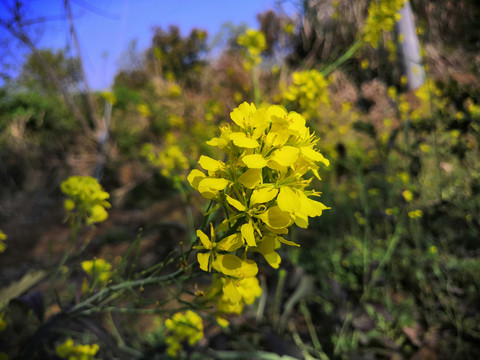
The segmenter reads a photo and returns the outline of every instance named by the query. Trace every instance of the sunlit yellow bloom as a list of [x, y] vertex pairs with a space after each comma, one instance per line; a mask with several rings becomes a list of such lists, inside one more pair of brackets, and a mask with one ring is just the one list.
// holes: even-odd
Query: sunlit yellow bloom
[[65, 208], [70, 215], [74, 215], [78, 214], [82, 218], [89, 224], [101, 222], [107, 219], [108, 215], [107, 211], [105, 209], [110, 207], [110, 203], [105, 200], [109, 198], [109, 194], [103, 190], [101, 186], [95, 178], [87, 176], [73, 176], [61, 183], [61, 191], [69, 197], [65, 202]]
[[308, 188], [314, 177], [320, 179], [319, 172], [320, 166], [328, 166], [329, 162], [317, 148], [318, 140], [306, 125], [306, 119], [300, 114], [275, 105], [257, 109], [254, 104], [244, 103], [230, 113], [233, 124], [221, 128], [221, 134], [206, 143], [226, 153], [220, 160], [202, 155], [197, 163], [204, 170], [194, 169], [187, 177], [190, 185], [204, 197], [212, 200], [224, 209], [226, 218], [219, 226], [211, 225], [210, 237], [201, 230], [197, 230], [198, 243], [194, 248], [198, 250], [197, 259], [202, 270], [213, 272], [215, 293], [219, 298], [217, 305], [219, 312], [241, 312], [245, 304], [249, 304], [262, 293], [256, 278], [259, 266], [248, 256], [254, 252], [262, 254], [268, 264], [274, 268], [280, 267], [281, 259], [278, 249], [282, 246], [300, 246], [282, 237], [293, 224], [306, 228], [310, 219], [321, 215], [327, 207], [315, 198], [321, 194]]

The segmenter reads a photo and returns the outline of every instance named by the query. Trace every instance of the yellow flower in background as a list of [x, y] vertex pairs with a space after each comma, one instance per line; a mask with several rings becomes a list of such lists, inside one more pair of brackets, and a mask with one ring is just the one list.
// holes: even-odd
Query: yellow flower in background
[[5, 243], [4, 242], [7, 238], [6, 234], [1, 230], [0, 231], [0, 253], [5, 251], [6, 247], [7, 247]]
[[204, 337], [203, 328], [203, 322], [201, 317], [193, 311], [189, 310], [184, 313], [179, 312], [174, 314], [172, 318], [165, 320], [165, 326], [168, 330], [170, 334], [166, 338], [166, 342], [168, 346], [167, 353], [171, 356], [176, 357], [182, 348], [182, 342], [187, 341], [190, 346], [192, 346], [199, 342]]
[[102, 92], [102, 94], [101, 94], [104, 99], [112, 105], [115, 105], [116, 101], [116, 98], [114, 93], [105, 91], [106, 92]]
[[169, 145], [162, 151], [155, 151], [152, 144], [145, 144], [142, 149], [142, 156], [153, 165], [160, 168], [160, 172], [164, 177], [172, 179], [178, 179], [185, 180], [185, 170], [189, 169], [190, 163], [188, 159], [179, 146], [175, 143], [178, 139], [171, 133], [166, 133], [166, 143]]
[[147, 117], [151, 116], [151, 111], [149, 107], [146, 103], [141, 103], [137, 105], [137, 110], [142, 116]]
[[384, 31], [389, 32], [393, 30], [395, 23], [399, 21], [401, 17], [399, 11], [404, 7], [405, 0], [374, 0], [370, 2], [367, 20], [362, 32], [363, 40], [367, 43], [369, 43], [372, 47], [377, 48], [379, 44], [381, 35]]
[[405, 200], [405, 201], [410, 202], [413, 200], [413, 194], [410, 190], [406, 190], [402, 192], [402, 195]]
[[423, 215], [423, 211], [418, 209], [418, 210], [409, 211], [408, 214], [409, 217], [413, 219], [422, 217]]
[[245, 33], [240, 35], [237, 40], [237, 42], [243, 49], [244, 67], [247, 71], [250, 70], [261, 62], [261, 54], [266, 48], [266, 42], [265, 35], [260, 31], [252, 29], [247, 29]]
[[291, 102], [296, 103], [304, 114], [318, 113], [318, 109], [320, 105], [330, 105], [330, 101], [328, 89], [329, 83], [322, 73], [317, 70], [313, 69], [299, 72], [294, 72], [292, 75], [292, 83], [282, 95], [285, 100]]
[[285, 23], [284, 29], [285, 33], [289, 34], [293, 34], [294, 30], [294, 24], [290, 22], [286, 24]]
[[85, 345], [80, 345], [82, 344], [75, 345], [73, 339], [69, 338], [62, 344], [57, 346], [55, 350], [56, 354], [62, 359], [75, 360], [93, 360], [99, 349], [99, 344]]
[[62, 182], [61, 187], [62, 192], [68, 197], [64, 203], [65, 210], [71, 215], [79, 214], [82, 218], [86, 220], [87, 224], [92, 224], [104, 221], [108, 218], [108, 214], [105, 208], [110, 208], [110, 203], [106, 200], [111, 196], [103, 190], [101, 186], [95, 178], [87, 176], [73, 176]]
[[[112, 277], [112, 265], [103, 259], [99, 258], [99, 259], [84, 261], [80, 264], [83, 270], [90, 278], [90, 284], [96, 284], [100, 288], [104, 287]], [[89, 282], [85, 280], [82, 286], [82, 291], [86, 293], [89, 289]]]
[[176, 98], [180, 97], [182, 93], [182, 88], [177, 84], [173, 83], [168, 85], [168, 95], [172, 98]]

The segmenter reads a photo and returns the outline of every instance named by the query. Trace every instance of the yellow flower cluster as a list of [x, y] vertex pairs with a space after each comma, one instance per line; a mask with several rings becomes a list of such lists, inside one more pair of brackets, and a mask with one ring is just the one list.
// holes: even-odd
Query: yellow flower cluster
[[[168, 145], [165, 149], [157, 154], [155, 153], [151, 144], [145, 144], [142, 150], [143, 156], [153, 165], [159, 168], [162, 175], [167, 178], [172, 178], [182, 173], [189, 168], [189, 162], [187, 158], [184, 154], [179, 146], [175, 144]], [[183, 181], [185, 178], [183, 174]]]
[[0, 253], [5, 251], [6, 247], [7, 247], [5, 243], [4, 242], [7, 238], [6, 234], [1, 230], [0, 231]]
[[218, 207], [223, 206], [226, 212], [226, 219], [216, 227], [211, 224], [210, 237], [201, 230], [196, 231], [200, 242], [196, 249], [201, 251], [196, 255], [201, 269], [205, 271], [215, 271], [221, 274], [222, 295], [218, 307], [236, 312], [245, 304], [251, 303], [261, 292], [256, 276], [259, 267], [246, 256], [252, 252], [260, 253], [272, 267], [278, 268], [281, 258], [276, 250], [282, 245], [300, 246], [280, 236], [288, 233], [288, 227], [295, 224], [306, 229], [310, 217], [320, 216], [327, 206], [311, 198], [321, 195], [316, 191], [306, 189], [313, 178], [305, 179], [305, 175], [310, 171], [320, 180], [318, 162], [328, 166], [329, 162], [315, 147], [318, 140], [306, 125], [304, 117], [295, 112], [287, 112], [283, 107], [274, 105], [257, 109], [254, 105], [245, 102], [229, 114], [235, 125], [221, 127], [221, 135], [210, 140], [207, 144], [217, 147], [226, 154], [226, 162], [201, 155], [199, 164], [208, 174], [194, 168], [188, 176], [189, 183], [204, 197], [215, 201]]
[[293, 82], [283, 94], [283, 98], [288, 101], [298, 104], [300, 110], [305, 116], [311, 113], [318, 113], [318, 108], [320, 104], [326, 105], [330, 104], [329, 94], [327, 88], [329, 84], [327, 80], [322, 73], [314, 69], [305, 71], [295, 72], [292, 75]]
[[[101, 288], [105, 286], [112, 276], [112, 265], [103, 259], [97, 259], [85, 261], [80, 264], [83, 270], [90, 278], [92, 284], [96, 284]], [[82, 286], [82, 291], [86, 293], [89, 289], [89, 284], [85, 280]]]
[[59, 357], [63, 359], [74, 360], [92, 360], [95, 356], [99, 349], [99, 344], [85, 345], [74, 345], [74, 339], [68, 338], [64, 343], [56, 347], [56, 353]]
[[64, 206], [67, 212], [71, 215], [77, 215], [86, 220], [87, 224], [91, 224], [101, 222], [107, 219], [108, 215], [106, 208], [110, 208], [110, 203], [105, 200], [109, 198], [109, 194], [103, 190], [101, 186], [95, 178], [87, 176], [73, 176], [61, 183], [61, 190], [68, 198], [64, 201]]
[[377, 48], [380, 41], [380, 37], [383, 31], [388, 32], [392, 31], [396, 22], [400, 20], [401, 16], [399, 12], [404, 7], [405, 0], [375, 0], [370, 2], [370, 5], [368, 11], [368, 15], [365, 26], [363, 30], [363, 40], [371, 45], [372, 47]]
[[261, 62], [261, 58], [260, 54], [266, 49], [266, 41], [265, 36], [263, 32], [252, 29], [247, 29], [245, 33], [239, 36], [237, 40], [237, 43], [244, 48], [243, 54], [244, 60], [244, 68], [248, 71]]
[[436, 110], [443, 111], [446, 109], [448, 100], [442, 97], [442, 94], [440, 90], [433, 82], [427, 80], [422, 86], [415, 90], [414, 94], [417, 100], [414, 107], [411, 103], [406, 94], [398, 94], [394, 87], [388, 87], [388, 96], [397, 103], [401, 118], [404, 121], [408, 119], [412, 120], [414, 122], [422, 119], [431, 117]]
[[167, 353], [172, 357], [176, 357], [182, 348], [181, 342], [188, 341], [189, 346], [192, 346], [199, 342], [203, 337], [203, 325], [202, 318], [193, 311], [189, 310], [184, 313], [181, 312], [174, 314], [172, 318], [165, 321], [166, 328], [170, 331], [170, 335], [165, 338], [168, 345]]

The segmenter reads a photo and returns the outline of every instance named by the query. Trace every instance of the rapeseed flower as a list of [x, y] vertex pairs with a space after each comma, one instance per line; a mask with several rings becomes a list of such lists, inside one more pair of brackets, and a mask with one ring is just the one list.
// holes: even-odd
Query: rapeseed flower
[[110, 208], [110, 204], [107, 200], [110, 196], [107, 192], [103, 191], [102, 187], [95, 178], [87, 176], [73, 176], [61, 183], [61, 190], [68, 198], [64, 201], [64, 206], [66, 210], [71, 216], [78, 215], [85, 220], [89, 224], [101, 222], [107, 219], [108, 215], [106, 208]]
[[380, 41], [380, 37], [383, 31], [388, 32], [392, 31], [395, 25], [401, 18], [399, 11], [404, 7], [405, 0], [378, 0], [376, 1], [371, 1], [369, 6], [367, 19], [362, 33], [364, 41], [370, 44], [372, 47], [377, 48]]
[[261, 54], [266, 48], [266, 41], [265, 36], [263, 32], [252, 29], [247, 29], [245, 33], [240, 35], [237, 40], [237, 42], [243, 49], [242, 54], [244, 58], [243, 67], [248, 71], [261, 62]]
[[187, 178], [191, 186], [200, 192], [202, 196], [217, 203], [225, 209], [226, 219], [216, 227], [211, 223], [210, 237], [201, 230], [196, 231], [199, 241], [197, 259], [202, 270], [216, 272], [217, 280], [215, 285], [220, 295], [217, 307], [220, 312], [241, 312], [244, 305], [252, 303], [261, 293], [256, 276], [259, 266], [247, 256], [254, 252], [261, 253], [272, 268], [278, 268], [282, 259], [277, 250], [283, 245], [296, 246], [300, 245], [286, 239], [282, 235], [288, 234], [288, 228], [294, 224], [306, 229], [310, 218], [320, 216], [327, 207], [316, 199], [321, 193], [308, 188], [313, 178], [319, 179], [319, 163], [328, 166], [329, 162], [316, 148], [318, 140], [306, 125], [305, 117], [295, 112], [287, 112], [284, 108], [274, 105], [257, 109], [255, 105], [244, 102], [230, 114], [233, 124], [222, 127], [220, 136], [213, 138], [206, 143], [218, 148], [226, 154], [224, 161], [202, 155], [198, 162], [203, 171], [194, 168]]
[[[84, 261], [80, 264], [83, 270], [90, 278], [92, 283], [95, 284], [101, 288], [105, 286], [112, 276], [112, 265], [103, 259], [99, 258], [99, 259]], [[85, 280], [82, 287], [82, 292], [88, 292], [88, 282]]]
[[330, 101], [328, 87], [329, 83], [322, 73], [317, 70], [313, 69], [304, 71], [296, 72], [292, 73], [292, 83], [282, 95], [283, 98], [287, 101], [296, 104], [302, 112], [303, 115], [318, 114], [318, 105], [330, 106]]

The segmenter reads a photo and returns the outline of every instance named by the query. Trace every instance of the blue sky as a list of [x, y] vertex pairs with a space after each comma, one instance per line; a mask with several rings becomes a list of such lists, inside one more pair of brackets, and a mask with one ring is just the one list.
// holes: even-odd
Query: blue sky
[[[207, 30], [210, 40], [218, 32], [222, 24], [229, 21], [236, 25], [245, 23], [250, 27], [258, 28], [256, 15], [266, 10], [276, 8], [277, 0], [71, 0], [70, 2], [80, 43], [85, 69], [92, 89], [105, 89], [112, 84], [119, 58], [133, 39], [138, 39], [138, 49], [146, 49], [149, 45], [153, 34], [152, 27], [159, 26], [166, 29], [170, 25], [175, 24], [179, 26], [183, 35], [187, 34], [195, 27]], [[66, 46], [68, 39], [68, 29], [65, 21], [50, 21], [43, 25], [42, 34], [39, 38], [39, 44], [43, 47], [57, 48]], [[30, 17], [49, 16], [64, 16], [63, 0], [26, 0], [25, 5]], [[294, 1], [283, 1], [281, 6], [289, 13], [293, 13]], [[5, 20], [6, 12], [4, 4], [0, 4], [0, 17]], [[2, 3], [12, 4], [14, 0], [7, 0]], [[21, 62], [21, 49], [18, 53]]]

